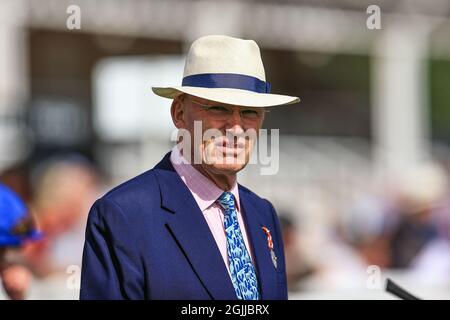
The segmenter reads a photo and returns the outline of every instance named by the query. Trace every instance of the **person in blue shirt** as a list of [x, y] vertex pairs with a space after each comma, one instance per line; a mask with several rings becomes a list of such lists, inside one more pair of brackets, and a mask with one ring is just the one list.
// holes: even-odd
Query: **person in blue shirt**
[[12, 251], [18, 250], [28, 241], [34, 241], [39, 239], [43, 236], [36, 228], [35, 223], [25, 204], [16, 193], [0, 183], [0, 277], [2, 281], [5, 292], [11, 299], [15, 300], [24, 299], [28, 288], [31, 277], [30, 271], [25, 267], [17, 263], [11, 262], [8, 257]]

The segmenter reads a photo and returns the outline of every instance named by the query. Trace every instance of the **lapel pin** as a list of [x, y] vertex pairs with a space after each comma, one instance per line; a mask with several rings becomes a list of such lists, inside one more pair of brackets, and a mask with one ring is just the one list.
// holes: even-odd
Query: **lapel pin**
[[274, 267], [277, 268], [277, 258], [273, 249], [273, 242], [272, 237], [268, 228], [264, 227], [262, 227], [262, 228], [265, 233], [267, 237], [267, 240], [268, 246]]

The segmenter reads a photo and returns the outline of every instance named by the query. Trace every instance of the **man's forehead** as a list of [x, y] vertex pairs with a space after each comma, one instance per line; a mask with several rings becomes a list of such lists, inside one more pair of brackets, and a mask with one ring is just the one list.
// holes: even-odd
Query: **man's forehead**
[[186, 99], [187, 98], [196, 102], [207, 105], [218, 105], [231, 107], [238, 108], [252, 108], [248, 106], [243, 106], [228, 104], [212, 100], [210, 100], [203, 98], [187, 94], [183, 94], [184, 98], [183, 96], [182, 99]]

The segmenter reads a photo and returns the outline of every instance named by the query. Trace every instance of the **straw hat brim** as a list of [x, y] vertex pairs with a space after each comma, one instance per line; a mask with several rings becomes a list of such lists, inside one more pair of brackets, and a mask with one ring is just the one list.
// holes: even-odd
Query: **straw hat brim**
[[152, 87], [152, 89], [155, 94], [166, 98], [173, 99], [184, 93], [205, 99], [230, 105], [254, 107], [268, 107], [294, 104], [301, 100], [297, 97], [284, 95], [263, 93], [258, 93], [240, 89], [226, 88], [209, 88], [185, 86], [180, 86], [178, 87]]

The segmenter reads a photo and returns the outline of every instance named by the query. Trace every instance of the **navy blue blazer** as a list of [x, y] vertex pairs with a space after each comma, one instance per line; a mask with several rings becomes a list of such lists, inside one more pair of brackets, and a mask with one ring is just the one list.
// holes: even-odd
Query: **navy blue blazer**
[[[154, 168], [115, 188], [94, 203], [89, 214], [83, 256], [80, 299], [171, 299], [175, 300], [206, 299], [232, 300], [237, 298], [228, 272], [216, 243], [200, 210], [189, 190], [174, 169], [170, 161], [170, 152]], [[243, 216], [254, 255], [259, 286], [262, 299], [287, 299], [287, 288], [282, 238], [276, 213], [270, 202], [261, 198], [239, 184], [239, 194]], [[271, 231], [277, 262], [277, 268], [273, 264], [266, 235], [262, 229], [263, 225]]]

